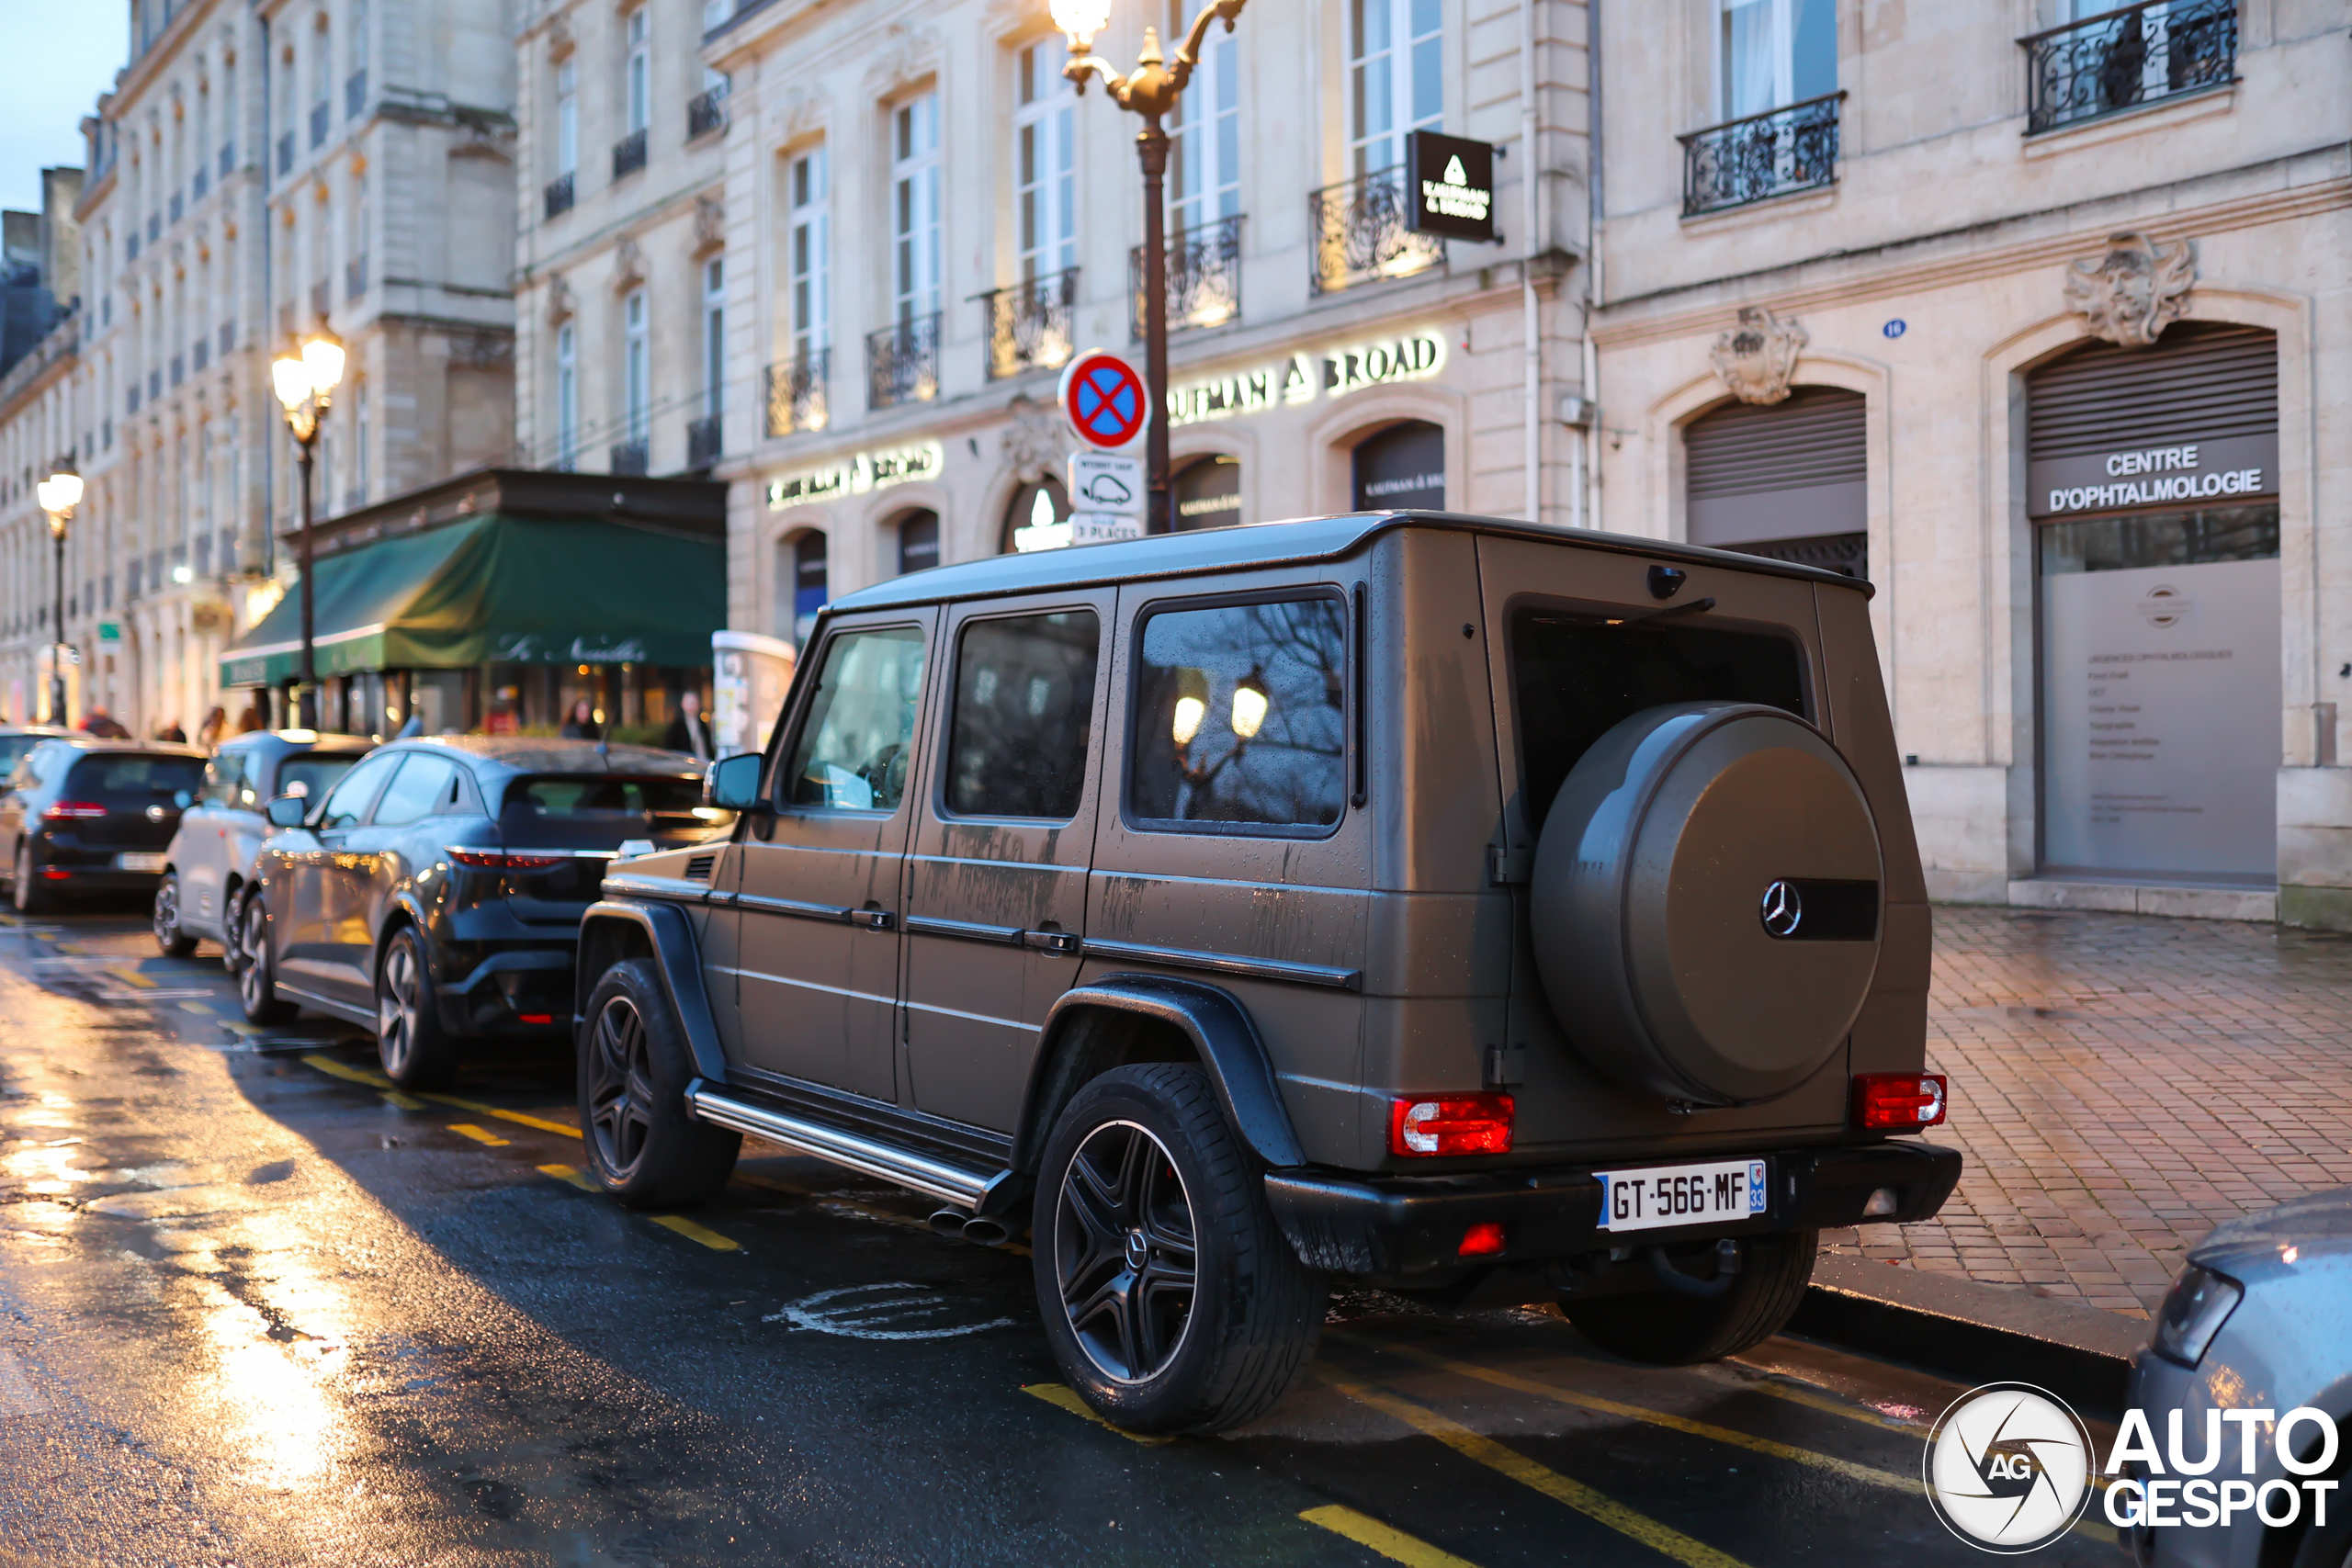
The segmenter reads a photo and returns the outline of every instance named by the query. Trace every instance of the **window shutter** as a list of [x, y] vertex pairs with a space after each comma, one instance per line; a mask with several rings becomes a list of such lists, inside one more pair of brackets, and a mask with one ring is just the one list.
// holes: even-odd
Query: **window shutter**
[[2028, 387], [2029, 460], [2096, 455], [2127, 449], [2244, 436], [2275, 435], [2278, 428], [2277, 352], [2274, 334], [2261, 330], [2206, 323], [2176, 323], [2151, 347], [2130, 348], [2102, 344], [2081, 348], [2031, 374]]
[[1826, 388], [1804, 388], [1772, 405], [1730, 404], [1701, 416], [1684, 433], [1688, 539], [1692, 543], [1721, 547], [1739, 547], [1757, 543], [1866, 533], [1865, 399], [1859, 393]]

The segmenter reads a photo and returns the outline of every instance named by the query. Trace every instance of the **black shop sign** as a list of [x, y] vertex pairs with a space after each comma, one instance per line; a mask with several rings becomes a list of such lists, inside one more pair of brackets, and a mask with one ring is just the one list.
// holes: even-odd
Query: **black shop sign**
[[1415, 231], [1483, 243], [1498, 240], [1493, 213], [1493, 146], [1482, 141], [1424, 130], [1408, 133], [1407, 165], [1410, 184], [1408, 228]]

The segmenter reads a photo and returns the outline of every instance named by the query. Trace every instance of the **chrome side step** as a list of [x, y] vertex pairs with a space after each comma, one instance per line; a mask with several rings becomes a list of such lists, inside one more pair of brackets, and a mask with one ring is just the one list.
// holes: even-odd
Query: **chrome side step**
[[712, 1124], [772, 1141], [969, 1209], [977, 1206], [993, 1179], [811, 1121], [728, 1098], [698, 1078], [689, 1085], [684, 1095], [689, 1113]]

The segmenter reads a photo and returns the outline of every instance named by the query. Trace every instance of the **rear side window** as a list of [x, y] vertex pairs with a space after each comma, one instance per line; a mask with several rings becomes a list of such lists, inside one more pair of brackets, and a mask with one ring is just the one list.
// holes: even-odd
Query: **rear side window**
[[442, 757], [411, 753], [374, 809], [371, 818], [373, 825], [390, 827], [405, 826], [428, 818], [451, 813], [460, 795], [457, 767]]
[[193, 794], [202, 784], [204, 768], [200, 759], [176, 756], [91, 755], [75, 761], [64, 786], [66, 795], [87, 798], [130, 797], [144, 802], [159, 797], [167, 798], [182, 789]]
[[1523, 608], [1511, 618], [1513, 676], [1527, 820], [1539, 832], [1550, 806], [1577, 760], [1608, 730], [1632, 715], [1657, 705], [1692, 701], [1745, 702], [1777, 707], [1803, 716], [1805, 711], [1802, 649], [1792, 637], [1713, 628], [1679, 620], [1654, 626], [1609, 620], [1606, 616]]
[[206, 806], [231, 807], [236, 804], [236, 793], [243, 759], [235, 752], [222, 752], [213, 757], [205, 766], [202, 786], [198, 793], [198, 800]]
[[1150, 614], [1141, 628], [1131, 751], [1130, 810], [1144, 821], [1252, 826], [1271, 829], [1319, 831], [1339, 822], [1345, 792], [1346, 615], [1337, 596], [1318, 596]]
[[1076, 816], [1084, 789], [1099, 649], [1099, 621], [1091, 610], [972, 622], [961, 633], [946, 790], [947, 809], [956, 815], [1066, 819]]
[[925, 651], [922, 631], [912, 626], [842, 633], [829, 643], [817, 688], [784, 778], [789, 805], [835, 809], [895, 811], [904, 796]]
[[[356, 756], [312, 753], [296, 753], [284, 758], [278, 764], [275, 793], [315, 797], [333, 786], [359, 761]], [[257, 755], [247, 773], [246, 784], [242, 787], [246, 805], [259, 805], [259, 791], [254, 783], [263, 765]]]
[[626, 818], [649, 823], [666, 818], [701, 825], [702, 786], [697, 779], [658, 776], [565, 776], [527, 777], [508, 784], [502, 804], [502, 818], [509, 822], [552, 821], [585, 822]]

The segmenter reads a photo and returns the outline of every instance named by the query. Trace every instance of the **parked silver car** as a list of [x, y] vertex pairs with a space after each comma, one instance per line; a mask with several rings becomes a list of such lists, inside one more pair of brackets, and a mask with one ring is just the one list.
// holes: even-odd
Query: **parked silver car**
[[225, 740], [209, 761], [197, 796], [185, 811], [168, 848], [153, 907], [153, 930], [158, 946], [166, 956], [187, 956], [204, 937], [222, 943], [226, 965], [234, 971], [242, 962], [235, 942], [235, 908], [248, 884], [255, 852], [271, 829], [263, 814], [266, 801], [278, 795], [320, 795], [372, 747], [366, 738], [290, 729], [246, 733]]
[[[2191, 1251], [2131, 1376], [2126, 1408], [2143, 1412], [2163, 1473], [2144, 1462], [2126, 1467], [2143, 1490], [2164, 1487], [2162, 1512], [2180, 1523], [2135, 1525], [2125, 1533], [2138, 1562], [2149, 1568], [2346, 1568], [2352, 1560], [2352, 1187], [2307, 1195], [2219, 1226]], [[2218, 1415], [2224, 1436], [2219, 1455], [2208, 1454], [2209, 1426]], [[2336, 1428], [2332, 1439], [2318, 1417], [2285, 1418], [2298, 1410], [2316, 1411]], [[2290, 1491], [2298, 1495], [2293, 1518], [2282, 1523]], [[2271, 1420], [2255, 1420], [2247, 1412], [2270, 1412]]]

